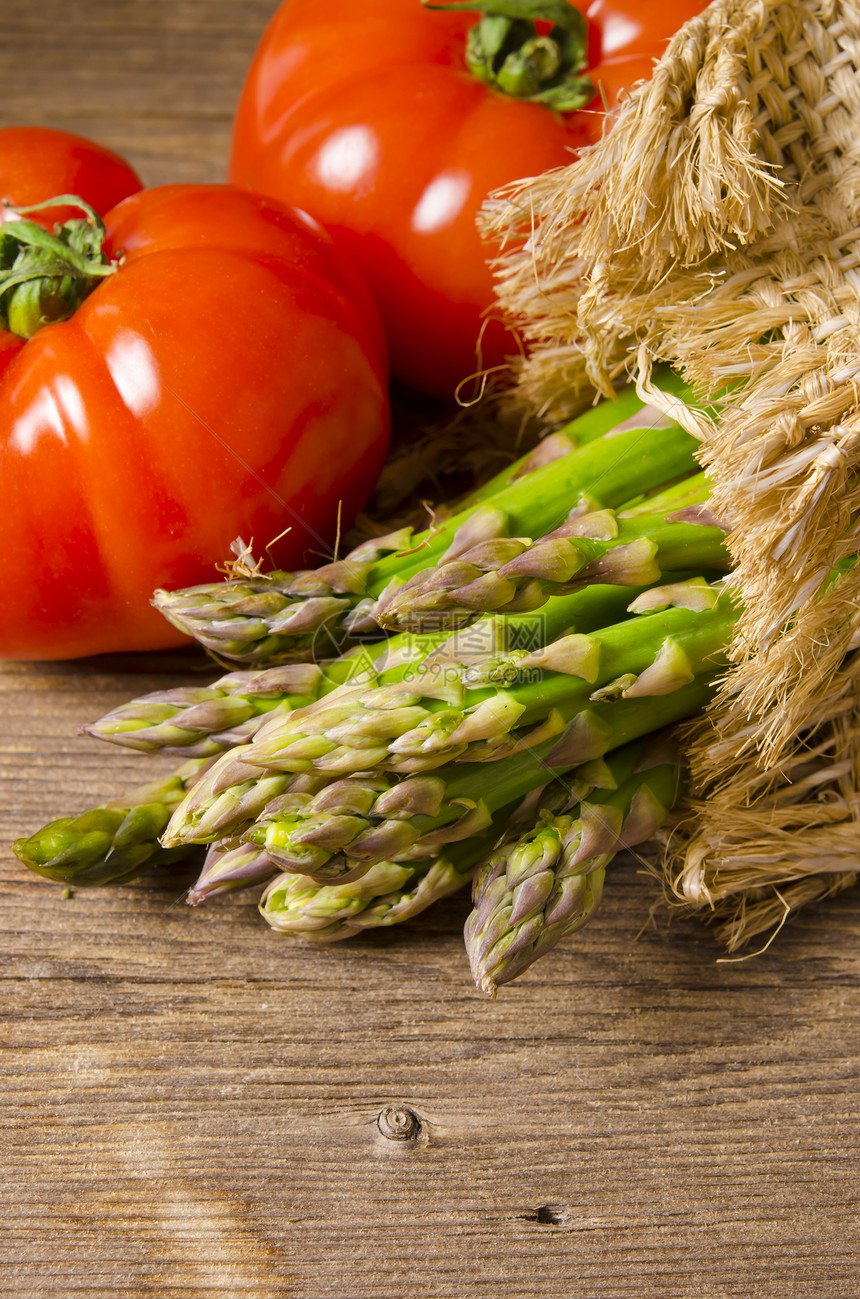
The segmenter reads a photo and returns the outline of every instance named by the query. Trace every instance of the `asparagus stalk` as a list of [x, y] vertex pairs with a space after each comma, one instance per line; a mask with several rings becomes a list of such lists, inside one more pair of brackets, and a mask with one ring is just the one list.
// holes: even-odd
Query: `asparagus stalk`
[[[484, 831], [464, 841], [449, 845], [443, 854], [426, 861], [408, 862], [377, 861], [365, 874], [355, 879], [324, 884], [300, 873], [280, 874], [271, 882], [261, 898], [260, 912], [273, 929], [320, 943], [340, 941], [368, 929], [393, 925], [418, 914], [439, 898], [458, 892], [472, 877], [479, 864], [488, 860], [511, 809], [505, 808]], [[615, 790], [617, 773], [625, 774], [642, 750], [640, 745], [613, 756], [613, 764], [592, 763], [576, 772], [576, 778], [553, 782], [553, 789], [570, 805], [600, 785]], [[531, 810], [528, 799], [521, 812], [527, 818]], [[631, 838], [636, 837], [632, 821], [627, 825]], [[640, 814], [640, 833], [648, 830]]]
[[13, 848], [19, 859], [32, 871], [51, 880], [76, 885], [120, 885], [151, 869], [170, 866], [193, 851], [193, 845], [179, 845], [165, 849], [159, 841], [172, 813], [203, 768], [204, 760], [193, 760], [184, 764], [171, 776], [142, 786], [116, 801], [90, 809], [76, 816], [54, 820], [33, 835], [15, 842]]
[[[240, 762], [274, 771], [315, 770], [339, 775], [378, 768], [406, 774], [431, 770], [446, 763], [505, 756], [512, 747], [539, 744], [551, 731], [562, 732], [589, 703], [609, 692], [626, 699], [665, 694], [702, 676], [711, 675], [725, 661], [724, 653], [736, 615], [730, 600], [717, 587], [693, 581], [662, 589], [671, 608], [609, 626], [598, 633], [572, 633], [535, 652], [512, 657], [509, 666], [516, 679], [509, 687], [482, 682], [480, 667], [456, 675], [449, 665], [440, 671], [419, 671], [389, 685], [383, 676], [375, 687], [344, 689], [283, 719], [277, 718], [263, 726], [252, 743], [243, 749]], [[679, 607], [701, 599], [710, 607]]]
[[476, 867], [490, 849], [500, 830], [495, 826], [465, 842], [452, 845], [446, 853], [420, 862], [377, 861], [360, 878], [332, 883], [322, 883], [299, 873], [284, 873], [275, 877], [264, 892], [259, 905], [260, 913], [270, 926], [278, 932], [300, 936], [315, 943], [329, 943], [343, 940], [372, 928], [388, 927], [417, 915], [439, 899], [457, 892], [469, 882]]
[[[355, 697], [356, 681], [362, 682], [362, 694], [376, 684], [390, 685], [414, 676], [416, 664], [420, 664], [438, 680], [451, 673], [457, 678], [468, 663], [494, 681], [515, 681], [518, 661], [556, 637], [563, 629], [571, 628], [585, 634], [623, 615], [629, 602], [630, 588], [594, 587], [553, 601], [545, 613], [484, 619], [451, 637], [411, 636], [393, 637], [367, 670], [350, 679], [350, 673], [363, 665], [357, 650], [324, 668], [317, 687], [319, 697], [336, 694], [338, 707], [344, 698], [343, 685], [349, 684]], [[168, 827], [168, 838], [178, 835], [182, 841], [210, 843], [228, 833], [235, 834], [246, 827], [238, 819], [240, 810], [250, 820], [269, 799], [286, 789], [286, 782], [274, 782], [258, 792], [253, 789], [260, 769], [241, 764], [251, 752], [250, 743], [236, 746], [207, 768], [206, 778], [192, 787]], [[184, 696], [180, 696], [177, 715], [164, 721], [166, 737], [173, 737]], [[135, 741], [134, 729], [116, 733], [114, 742]], [[129, 704], [124, 722], [131, 723], [138, 704]], [[270, 671], [277, 675], [282, 669], [274, 668], [252, 676], [253, 680], [262, 681]], [[154, 743], [157, 730], [148, 726], [146, 743]], [[113, 726], [109, 714], [106, 725]]]
[[623, 617], [632, 595], [630, 588], [596, 586], [553, 601], [550, 609], [535, 615], [515, 615], [481, 619], [463, 632], [451, 634], [393, 636], [383, 643], [359, 644], [338, 658], [317, 664], [297, 663], [228, 673], [206, 687], [178, 687], [139, 696], [80, 728], [81, 732], [116, 745], [145, 752], [160, 750], [190, 756], [211, 756], [250, 741], [268, 718], [284, 715], [330, 693], [342, 684], [365, 681], [369, 688], [382, 672], [405, 672], [410, 664], [477, 661], [507, 663], [510, 653], [538, 648], [568, 629], [589, 632]]
[[378, 861], [418, 861], [438, 856], [449, 844], [469, 839], [490, 827], [494, 816], [552, 777], [540, 754], [526, 750], [497, 765], [488, 783], [485, 769], [473, 763], [441, 770], [436, 774], [395, 779], [355, 777], [331, 783], [297, 812], [275, 810], [261, 817], [245, 834], [245, 840], [264, 850], [282, 871], [300, 873], [319, 882], [358, 879]]
[[211, 685], [203, 687], [177, 687], [146, 694], [114, 709], [92, 723], [82, 724], [80, 732], [105, 741], [143, 752], [161, 751], [208, 758], [249, 740], [265, 719], [273, 714], [283, 714], [316, 699], [322, 677], [322, 669], [314, 664], [297, 663], [261, 671], [234, 672], [223, 676]]
[[458, 891], [471, 879], [473, 867], [470, 863], [461, 868], [456, 859], [440, 857], [430, 862], [414, 865], [380, 861], [361, 878], [352, 882], [323, 885], [301, 874], [283, 874], [275, 878], [264, 893], [259, 909], [266, 922], [278, 932], [294, 934], [319, 943], [343, 940], [363, 930], [394, 925], [418, 913], [440, 898]]
[[606, 868], [616, 853], [649, 839], [664, 822], [679, 793], [680, 769], [675, 760], [652, 765], [649, 758], [625, 775], [623, 768], [629, 764], [629, 754], [621, 752], [606, 762], [616, 788], [597, 790], [568, 812], [546, 812], [534, 827], [503, 842], [483, 863], [473, 882], [473, 909], [465, 924], [465, 944], [476, 986], [490, 995], [515, 978], [568, 935], [583, 927], [594, 915], [601, 901]]
[[[259, 836], [250, 835], [245, 841], [231, 844], [215, 843], [209, 848], [202, 872], [186, 898], [194, 906], [219, 893], [264, 882], [284, 869], [284, 853], [269, 853], [264, 845], [259, 847]], [[395, 787], [395, 781], [377, 777], [373, 781], [362, 779], [336, 782], [322, 789], [322, 797], [309, 797], [303, 805], [298, 798], [291, 800], [275, 799], [264, 811], [258, 824], [266, 826], [284, 823], [291, 813], [304, 807], [305, 814], [310, 814], [312, 806], [319, 826], [325, 825], [325, 817], [335, 824], [345, 815], [343, 809], [355, 810], [368, 807], [374, 798]], [[382, 869], [396, 864], [371, 858], [362, 868], [349, 872], [335, 868], [302, 876], [302, 887], [325, 883], [329, 875], [340, 884], [352, 884], [369, 874], [374, 887], [380, 880], [393, 878]], [[414, 876], [414, 882], [425, 878], [431, 858], [440, 854], [442, 843], [441, 838], [439, 845], [420, 854], [414, 871], [394, 872], [398, 883]], [[487, 837], [479, 833], [472, 841], [470, 851], [475, 852]], [[409, 791], [401, 791], [400, 802], [414, 802], [417, 795], [414, 789], [410, 800]], [[365, 898], [377, 895], [364, 889], [344, 896]], [[447, 874], [447, 866], [428, 878], [437, 882]], [[420, 897], [425, 898], [431, 885], [429, 881], [421, 886]], [[293, 864], [286, 868], [289, 874], [302, 874]], [[405, 852], [402, 858], [411, 860], [412, 854]]]
[[695, 440], [676, 425], [658, 428], [627, 426], [612, 434], [619, 415], [618, 402], [606, 402], [587, 413], [593, 427], [599, 421], [608, 432], [522, 477], [513, 477], [486, 499], [461, 510], [421, 534], [407, 529], [362, 544], [341, 560], [299, 573], [276, 572], [243, 577], [175, 592], [157, 591], [153, 601], [168, 620], [219, 656], [243, 662], [277, 661], [298, 657], [328, 657], [339, 651], [351, 633], [380, 634], [374, 615], [377, 601], [387, 592], [441, 559], [451, 560], [480, 542], [516, 534], [545, 535], [564, 522], [572, 502], [587, 498], [594, 508], [613, 508], [696, 469]]
[[[439, 769], [432, 775], [413, 776], [398, 780], [377, 776], [353, 777], [331, 783], [300, 806], [272, 807], [244, 834], [244, 841], [260, 849], [280, 871], [300, 873], [319, 882], [358, 879], [378, 861], [405, 862], [430, 858], [485, 831], [502, 813], [554, 778], [570, 797], [582, 797], [586, 780], [592, 781], [601, 754], [592, 752], [580, 763], [575, 748], [563, 749], [551, 741], [515, 754], [495, 765], [489, 781], [485, 764], [456, 764]], [[601, 764], [599, 771], [614, 787], [642, 753], [642, 744], [628, 744], [618, 752], [618, 747], [639, 729], [618, 705], [606, 710], [610, 726], [600, 746], [604, 752], [615, 750], [612, 769]], [[640, 712], [639, 726], [654, 729], [653, 707], [649, 717]]]
[[250, 843], [242, 843], [230, 846], [218, 843], [211, 845], [207, 852], [200, 875], [186, 895], [186, 903], [195, 906], [218, 894], [263, 883], [278, 873], [278, 867], [265, 851]]
[[[634, 386], [628, 384], [618, 390], [613, 401], [600, 401], [542, 438], [531, 451], [504, 468], [474, 491], [455, 503], [458, 511], [485, 501], [510, 484], [566, 456], [572, 451], [613, 432], [622, 432], [627, 428], [669, 428], [675, 423], [666, 413], [649, 403], [643, 403]], [[664, 371], [659, 381], [664, 392], [675, 396], [680, 403], [688, 392], [684, 384], [669, 371]]]
[[340, 652], [345, 639], [342, 621], [362, 593], [366, 574], [383, 555], [399, 553], [412, 544], [412, 529], [405, 529], [365, 543], [351, 551], [337, 566], [342, 570], [340, 583], [324, 578], [325, 569], [289, 571], [274, 570], [265, 574], [249, 574], [175, 591], [155, 590], [152, 603], [170, 623], [221, 658], [250, 663], [276, 663], [299, 659], [329, 657]]
[[329, 781], [325, 774], [311, 771], [298, 773], [255, 771], [240, 761], [241, 748], [227, 753], [194, 783], [174, 810], [160, 837], [163, 846], [171, 848], [183, 843], [211, 844], [237, 835], [266, 811], [276, 806], [284, 809], [301, 806]]
[[[703, 474], [674, 487], [651, 502], [653, 513], [643, 516], [638, 508], [623, 517], [610, 510], [573, 509], [564, 524], [534, 541], [527, 537], [497, 539], [479, 543], [450, 561], [417, 575], [377, 602], [376, 615], [383, 627], [427, 631], [443, 622], [470, 620], [479, 612], [517, 612], [539, 608], [553, 595], [604, 582], [642, 586], [660, 581], [665, 571], [681, 567], [726, 570], [729, 564], [723, 529], [705, 508], [709, 487]], [[677, 510], [681, 501], [685, 508], [667, 518], [669, 510]]]
[[[511, 738], [507, 754], [492, 753], [498, 759], [490, 771], [485, 761], [436, 767], [432, 777], [398, 779], [385, 773], [364, 773], [318, 785], [300, 805], [272, 804], [270, 797], [301, 777], [265, 772], [256, 783], [246, 779], [247, 765], [235, 754], [231, 762], [221, 758], [174, 814], [162, 840], [167, 844], [208, 842], [249, 832], [257, 808], [261, 820], [250, 832], [250, 840], [282, 866], [308, 874], [357, 877], [368, 864], [367, 848], [375, 836], [379, 850], [409, 858], [439, 847], [430, 836], [438, 832], [438, 842], [448, 842], [490, 817], [503, 795], [518, 799], [556, 775], [592, 760], [636, 738], [692, 715], [709, 701], [716, 666], [664, 693], [622, 698], [623, 689], [605, 691], [578, 712], [569, 726], [547, 725], [544, 736], [525, 746]], [[313, 771], [304, 777], [326, 782], [326, 775]]]

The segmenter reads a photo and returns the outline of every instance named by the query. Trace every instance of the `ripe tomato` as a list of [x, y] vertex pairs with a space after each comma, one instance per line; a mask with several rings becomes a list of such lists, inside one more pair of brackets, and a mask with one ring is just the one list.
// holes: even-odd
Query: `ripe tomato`
[[290, 567], [310, 562], [331, 543], [339, 518], [346, 528], [371, 491], [387, 450], [388, 398], [381, 326], [365, 287], [312, 219], [272, 201], [226, 186], [178, 185], [135, 193], [107, 214], [104, 253], [122, 261], [65, 320], [44, 325], [26, 342], [0, 329], [0, 463], [4, 492], [0, 547], [4, 560], [4, 606], [0, 632], [0, 657], [25, 659], [73, 657], [107, 651], [153, 649], [185, 641], [149, 604], [153, 589], [215, 580], [236, 536], [270, 548], [274, 562]]
[[[476, 232], [476, 213], [488, 193], [508, 183], [569, 163], [577, 149], [598, 139], [604, 125], [604, 104], [614, 107], [622, 90], [647, 75], [671, 35], [703, 6], [703, 0], [577, 0], [586, 21], [585, 69], [596, 93], [577, 111], [559, 112], [541, 103], [514, 98], [470, 74], [465, 64], [467, 40], [481, 14], [424, 9], [419, 0], [285, 0], [265, 33], [243, 89], [234, 129], [230, 176], [235, 182], [299, 205], [320, 220], [356, 261], [376, 298], [387, 329], [393, 374], [415, 387], [450, 398], [459, 382], [481, 367], [499, 365], [517, 346], [499, 321], [485, 322], [494, 300], [488, 249]], [[502, 11], [509, 0], [479, 2], [469, 8]], [[547, 17], [553, 17], [561, 0], [548, 0]]]
[[[142, 182], [129, 164], [118, 155], [80, 136], [51, 128], [32, 126], [17, 126], [0, 129], [0, 199], [8, 199], [20, 207], [38, 203], [50, 197], [68, 194], [81, 198], [99, 212], [106, 212], [122, 200], [142, 188]], [[50, 230], [58, 222], [81, 214], [71, 207], [49, 207], [27, 217]], [[7, 209], [0, 207], [0, 222], [15, 217]]]

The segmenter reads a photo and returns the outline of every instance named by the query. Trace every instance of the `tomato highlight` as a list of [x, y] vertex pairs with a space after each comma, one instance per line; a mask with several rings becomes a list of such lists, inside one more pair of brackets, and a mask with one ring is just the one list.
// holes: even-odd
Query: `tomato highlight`
[[[0, 522], [7, 613], [0, 631], [0, 658], [63, 659], [109, 651], [159, 649], [184, 641], [150, 604], [154, 589], [215, 580], [237, 536], [271, 551], [271, 562], [286, 568], [316, 563], [366, 502], [384, 460], [388, 438], [387, 369], [380, 321], [364, 284], [313, 220], [277, 202], [223, 185], [174, 185], [133, 193], [104, 214], [103, 262], [111, 268], [62, 319], [36, 319], [44, 299], [44, 263], [36, 279], [43, 297], [26, 303], [27, 340], [0, 328], [0, 452], [5, 503]], [[32, 215], [10, 215], [0, 237], [16, 240]], [[51, 197], [29, 181], [20, 190], [28, 204]], [[4, 292], [0, 281], [0, 310], [18, 318], [9, 305], [22, 286]], [[14, 177], [3, 174], [5, 192], [19, 199]], [[61, 216], [70, 209], [64, 190]]]
[[510, 183], [569, 163], [576, 152], [599, 139], [607, 116], [626, 89], [647, 76], [674, 31], [702, 8], [701, 0], [592, 1], [574, 6], [563, 0], [490, 0], [422, 6], [419, 0], [328, 0], [284, 0], [265, 32], [244, 86], [234, 126], [230, 176], [237, 183], [299, 205], [321, 221], [362, 271], [385, 320], [393, 374], [416, 388], [451, 400], [462, 381], [477, 371], [506, 365], [506, 358], [520, 350], [516, 338], [494, 314], [493, 248], [483, 243], [476, 228], [477, 211], [490, 193]]

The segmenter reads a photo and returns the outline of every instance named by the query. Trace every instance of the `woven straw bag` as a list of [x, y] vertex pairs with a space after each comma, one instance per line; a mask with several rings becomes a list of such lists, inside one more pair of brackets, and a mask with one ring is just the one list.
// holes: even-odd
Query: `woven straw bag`
[[656, 400], [650, 372], [658, 361], [680, 370], [709, 411], [688, 406], [681, 421], [701, 439], [701, 460], [715, 481], [713, 507], [729, 523], [734, 585], [744, 603], [727, 675], [710, 710], [687, 733], [694, 792], [664, 849], [664, 872], [671, 895], [696, 908], [709, 908], [730, 948], [781, 921], [795, 907], [854, 883], [860, 863], [860, 604], [860, 368], [860, 4], [839, 0], [715, 0], [672, 40], [652, 79], [632, 92], [603, 140], [570, 166], [497, 194], [487, 209], [486, 228], [503, 246], [497, 265], [499, 301], [530, 345], [518, 377], [518, 397], [530, 410], [561, 417], [591, 386], [608, 394], [614, 381], [632, 376], [647, 399]]

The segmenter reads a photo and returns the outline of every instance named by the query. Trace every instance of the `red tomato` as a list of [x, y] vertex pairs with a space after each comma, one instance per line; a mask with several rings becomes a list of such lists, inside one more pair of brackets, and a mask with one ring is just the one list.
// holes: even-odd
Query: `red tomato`
[[[142, 182], [128, 163], [118, 155], [82, 137], [56, 129], [32, 126], [17, 126], [0, 129], [0, 197], [20, 206], [38, 203], [50, 197], [68, 194], [81, 198], [99, 212], [104, 212], [142, 188]], [[81, 214], [70, 207], [53, 207], [29, 214], [28, 218], [50, 230], [57, 223]], [[0, 222], [15, 217], [0, 206]]]
[[346, 528], [369, 495], [387, 450], [388, 404], [381, 327], [366, 288], [312, 220], [273, 201], [225, 186], [166, 186], [133, 195], [107, 214], [105, 253], [125, 258], [66, 321], [46, 325], [25, 343], [0, 330], [0, 452], [4, 498], [0, 529], [5, 579], [0, 655], [7, 658], [65, 658], [107, 651], [161, 648], [185, 641], [149, 604], [153, 589], [216, 580], [234, 537], [253, 538], [258, 554], [272, 539], [272, 560], [286, 567], [312, 562], [331, 545], [339, 517]]
[[371, 287], [386, 325], [393, 373], [412, 386], [450, 398], [459, 382], [483, 366], [499, 365], [517, 346], [498, 321], [484, 322], [494, 302], [492, 274], [474, 220], [488, 193], [515, 180], [567, 164], [578, 149], [597, 140], [604, 126], [603, 104], [615, 105], [622, 89], [647, 76], [669, 37], [703, 5], [703, 0], [619, 0], [619, 4], [581, 0], [589, 30], [588, 73], [600, 93], [582, 110], [561, 115], [539, 104], [511, 98], [472, 76], [465, 68], [466, 37], [479, 14], [425, 10], [419, 0], [285, 0], [266, 31], [243, 90], [234, 129], [230, 176], [235, 182], [299, 205], [320, 220], [349, 252]]

